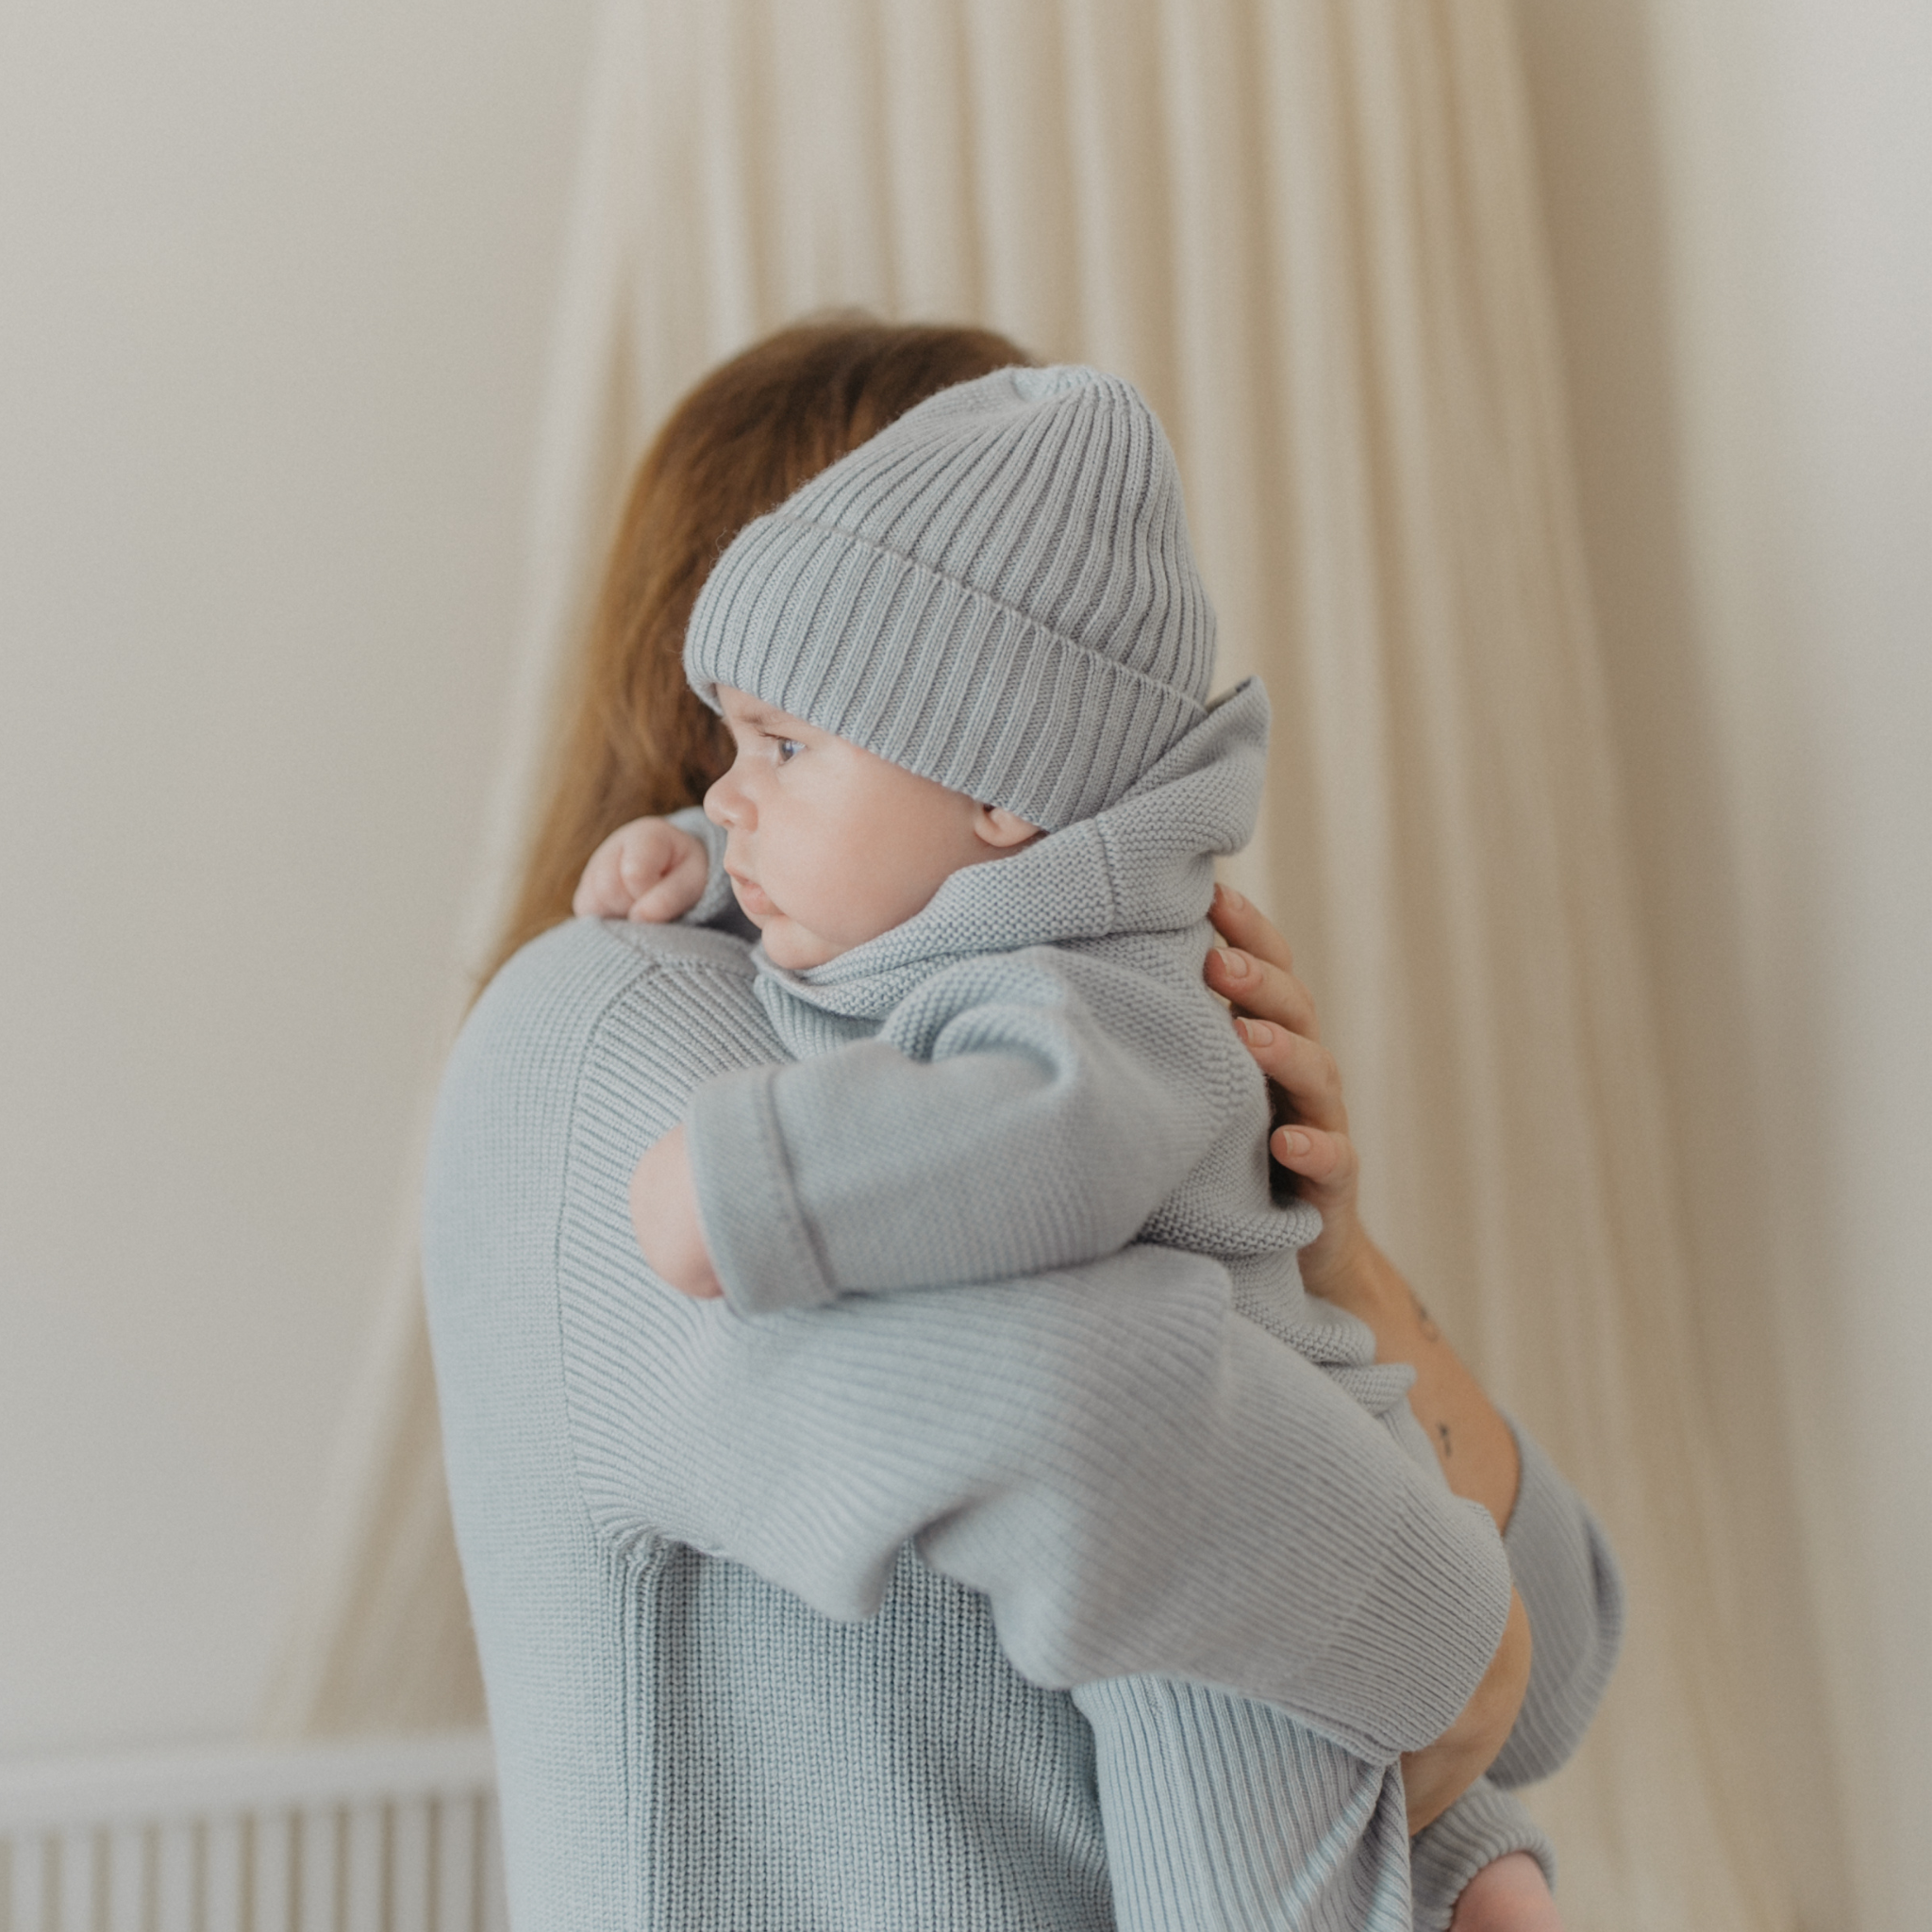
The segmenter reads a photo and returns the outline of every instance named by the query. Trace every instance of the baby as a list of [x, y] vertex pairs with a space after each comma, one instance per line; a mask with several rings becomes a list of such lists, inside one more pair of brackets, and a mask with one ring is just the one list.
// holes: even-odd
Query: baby
[[[1256, 680], [1210, 703], [1214, 619], [1191, 555], [1172, 451], [1131, 386], [1086, 369], [1007, 370], [933, 397], [741, 533], [706, 584], [687, 634], [686, 672], [730, 728], [737, 758], [696, 811], [629, 824], [600, 848], [579, 888], [578, 911], [652, 920], [746, 918], [758, 929], [757, 993], [791, 1060], [729, 1074], [698, 1090], [684, 1124], [642, 1156], [631, 1185], [632, 1216], [646, 1261], [669, 1286], [757, 1317], [867, 1294], [1038, 1275], [1142, 1242], [1193, 1251], [1225, 1265], [1240, 1311], [1328, 1371], [1434, 1469], [1405, 1400], [1408, 1371], [1375, 1366], [1367, 1330], [1302, 1290], [1295, 1256], [1320, 1230], [1312, 1208], [1271, 1198], [1263, 1081], [1199, 977], [1214, 858], [1246, 842], [1258, 807], [1269, 712]], [[1357, 1755], [1274, 1708], [1178, 1681], [1141, 1678], [1083, 1685], [1074, 1694], [1093, 1727], [1103, 1819], [1131, 1807], [1147, 1867], [1113, 1872], [1121, 1925], [1489, 1925], [1543, 1932], [1558, 1923], [1537, 1864], [1548, 1848], [1515, 1802], [1483, 1780], [1434, 1826], [1458, 1852], [1411, 1866], [1399, 1768]]]

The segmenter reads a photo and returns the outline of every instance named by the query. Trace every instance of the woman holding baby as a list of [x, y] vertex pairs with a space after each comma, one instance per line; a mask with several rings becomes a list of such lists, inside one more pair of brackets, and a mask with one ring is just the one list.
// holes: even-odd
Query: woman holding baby
[[[1238, 1009], [1245, 1051], [1288, 1101], [1271, 1147], [1304, 1204], [1274, 1211], [1329, 1333], [1329, 1353], [1238, 1311], [1227, 1266], [1164, 1234], [1060, 1265], [969, 1271], [956, 1287], [832, 1296], [802, 1289], [744, 1310], [672, 1293], [679, 1269], [655, 1252], [672, 1193], [636, 1192], [702, 1092], [751, 1094], [802, 1047], [768, 984], [774, 936], [756, 877], [739, 897], [769, 941], [755, 962], [715, 875], [691, 879], [712, 922], [660, 925], [606, 841], [630, 821], [713, 802], [719, 832], [744, 851], [752, 782], [809, 745], [812, 720], [716, 675], [730, 737], [685, 682], [684, 634], [712, 565], [734, 536], [929, 397], [977, 378], [1034, 397], [1059, 378], [991, 376], [1025, 359], [996, 336], [841, 321], [787, 331], [715, 372], [674, 415], [639, 474], [559, 747], [553, 793], [500, 967], [451, 1063], [428, 1182], [425, 1255], [454, 1502], [497, 1737], [513, 1910], [519, 1924], [714, 1926], [1373, 1924], [1553, 1925], [1540, 1837], [1500, 1788], [1550, 1771], [1579, 1736], [1614, 1655], [1619, 1599], [1607, 1550], [1574, 1496], [1487, 1401], [1354, 1218], [1354, 1160], [1339, 1084], [1283, 944], [1253, 908], [1221, 892], [1206, 983]], [[774, 1252], [767, 1199], [840, 1152], [778, 1135], [778, 1166], [708, 1204], [703, 1225]], [[992, 801], [1027, 865], [1058, 849], [1063, 757]], [[1159, 1093], [1107, 1126], [1128, 1161], [1166, 1132]], [[1421, 1423], [1461, 1498], [1398, 1443]], [[562, 924], [581, 880], [585, 909], [637, 918]], [[765, 1135], [750, 1101], [729, 1118], [746, 1144]], [[808, 1239], [796, 1248], [799, 1282], [828, 1265]], [[922, 758], [879, 740], [900, 778]]]

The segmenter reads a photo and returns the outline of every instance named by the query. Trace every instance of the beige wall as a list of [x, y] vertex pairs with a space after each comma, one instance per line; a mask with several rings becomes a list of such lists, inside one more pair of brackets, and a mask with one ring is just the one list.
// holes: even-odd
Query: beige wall
[[[1679, 1130], [1677, 1158], [1726, 1451], [1759, 1491], [1760, 1512], [1738, 1525], [1761, 1586], [1740, 1642], [1770, 1655], [1814, 1619], [1829, 1692], [1824, 1718], [1780, 1675], [1756, 1680], [1810, 1746], [1786, 1765], [1786, 1818], [1811, 1877], [1811, 1924], [1920, 1926], [1932, 1882], [1932, 1674], [1924, 1611], [1932, 1591], [1932, 12], [1914, 0], [1520, 0], [1564, 329], [1593, 590], [1605, 636]], [[1834, 1757], [1845, 1798], [1858, 1908], [1838, 1894], [1827, 1810]], [[1798, 1522], [1783, 1503], [1785, 1461], [1797, 1476]]]
[[540, 7], [432, 0], [408, 5], [19, 0], [0, 11], [0, 1754], [236, 1732], [252, 1722], [398, 1212], [398, 1180], [424, 1098], [475, 816], [495, 757], [517, 603], [533, 437], [589, 38], [590, 0]]

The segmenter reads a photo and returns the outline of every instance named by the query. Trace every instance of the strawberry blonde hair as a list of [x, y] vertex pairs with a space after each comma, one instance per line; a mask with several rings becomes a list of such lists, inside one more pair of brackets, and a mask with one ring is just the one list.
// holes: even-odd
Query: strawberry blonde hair
[[641, 459], [631, 486], [587, 637], [561, 691], [543, 798], [512, 910], [481, 982], [528, 941], [569, 917], [576, 879], [608, 834], [635, 817], [664, 814], [695, 804], [731, 760], [729, 738], [684, 681], [683, 636], [699, 590], [717, 558], [741, 527], [926, 397], [961, 381], [1034, 359], [999, 333], [965, 326], [892, 325], [853, 312], [800, 323], [766, 338], [709, 373], [676, 407]]

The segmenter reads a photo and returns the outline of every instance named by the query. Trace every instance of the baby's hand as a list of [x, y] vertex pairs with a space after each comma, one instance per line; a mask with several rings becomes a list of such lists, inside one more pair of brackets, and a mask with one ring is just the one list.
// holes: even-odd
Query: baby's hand
[[1479, 1869], [1457, 1898], [1449, 1932], [1563, 1932], [1561, 1922], [1540, 1864], [1527, 1853], [1518, 1851]]
[[667, 1285], [694, 1299], [717, 1299], [724, 1294], [704, 1236], [685, 1141], [685, 1130], [681, 1123], [645, 1152], [636, 1167], [628, 1191], [633, 1228], [644, 1259]]
[[593, 854], [581, 877], [573, 901], [573, 911], [579, 916], [624, 919], [643, 923], [665, 923], [677, 919], [698, 902], [706, 884], [709, 863], [705, 846], [696, 837], [658, 817], [632, 821], [607, 838]]

